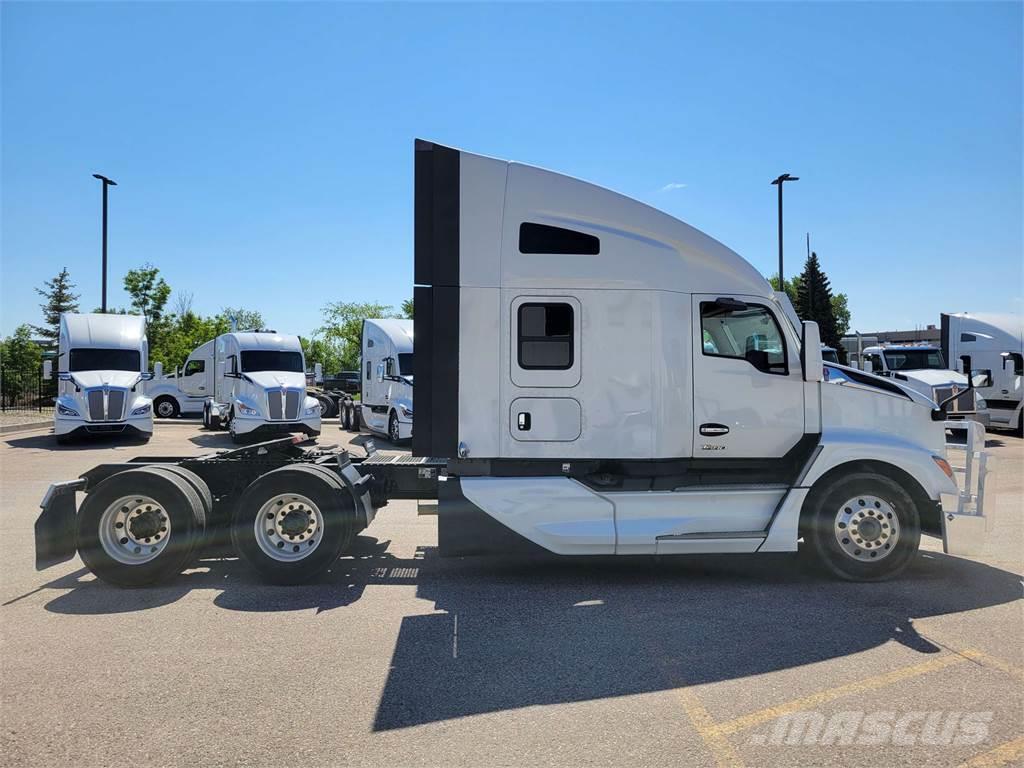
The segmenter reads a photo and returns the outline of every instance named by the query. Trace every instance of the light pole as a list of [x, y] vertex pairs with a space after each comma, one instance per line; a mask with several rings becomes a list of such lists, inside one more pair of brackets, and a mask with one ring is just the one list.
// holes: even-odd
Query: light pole
[[770, 183], [778, 187], [778, 240], [779, 262], [779, 289], [784, 291], [783, 264], [783, 183], [789, 181], [796, 181], [800, 179], [785, 172]]
[[102, 292], [101, 313], [107, 313], [107, 227], [108, 195], [108, 186], [117, 186], [117, 183], [111, 179], [100, 174], [94, 174], [92, 176], [102, 182]]

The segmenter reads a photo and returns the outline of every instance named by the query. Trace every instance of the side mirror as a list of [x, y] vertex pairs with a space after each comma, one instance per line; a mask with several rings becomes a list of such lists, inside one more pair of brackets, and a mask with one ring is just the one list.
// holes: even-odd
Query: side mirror
[[962, 372], [969, 377], [970, 377], [972, 366], [972, 359], [970, 355], [961, 355], [959, 358], [962, 364]]
[[314, 380], [317, 384], [321, 384], [324, 380], [323, 371], [323, 367], [322, 363], [317, 362], [314, 366]]
[[57, 374], [60, 381], [73, 381], [73, 375], [69, 372], [61, 372]]
[[824, 379], [823, 364], [821, 350], [820, 331], [817, 323], [813, 321], [802, 321], [801, 362], [803, 373], [803, 380], [809, 382], [820, 382]]
[[154, 379], [154, 373], [150, 372], [142, 372], [140, 375], [140, 380], [145, 381], [150, 381]]
[[971, 375], [974, 387], [979, 388], [990, 387], [993, 383], [992, 373], [991, 370], [985, 369], [983, 370], [973, 371]]
[[1019, 376], [1024, 374], [1024, 354], [1013, 352], [1003, 352], [1001, 354], [1003, 370], [1006, 369], [1008, 363], [1012, 363], [1013, 371], [1013, 375]]
[[153, 378], [163, 378], [163, 362], [156, 362], [154, 366]]
[[42, 375], [43, 379], [48, 380], [52, 379], [53, 370], [53, 365], [52, 360], [43, 360]]

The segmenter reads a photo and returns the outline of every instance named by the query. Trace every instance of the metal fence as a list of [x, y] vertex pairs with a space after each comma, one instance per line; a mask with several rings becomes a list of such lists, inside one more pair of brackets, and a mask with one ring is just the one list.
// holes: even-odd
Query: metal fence
[[40, 411], [53, 408], [57, 390], [56, 379], [44, 379], [41, 369], [34, 371], [0, 368], [0, 411]]

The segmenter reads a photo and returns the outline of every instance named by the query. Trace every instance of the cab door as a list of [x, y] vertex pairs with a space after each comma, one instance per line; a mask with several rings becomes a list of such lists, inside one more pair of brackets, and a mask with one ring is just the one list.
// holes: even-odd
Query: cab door
[[205, 397], [210, 393], [210, 378], [212, 374], [212, 359], [208, 360], [204, 358], [191, 358], [185, 363], [179, 387], [183, 393], [191, 397]]
[[798, 351], [783, 332], [784, 318], [776, 314], [777, 308], [767, 300], [748, 297], [694, 294], [692, 308], [693, 326], [696, 337], [693, 346], [694, 413], [693, 428], [693, 458], [780, 458], [800, 440], [805, 430], [804, 389]]

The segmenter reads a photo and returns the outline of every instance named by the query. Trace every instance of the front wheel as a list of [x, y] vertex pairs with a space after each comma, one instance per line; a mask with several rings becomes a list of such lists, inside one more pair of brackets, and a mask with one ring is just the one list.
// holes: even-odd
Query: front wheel
[[160, 397], [154, 404], [154, 410], [157, 417], [166, 419], [175, 418], [180, 414], [180, 407], [175, 399], [170, 397]]
[[918, 550], [920, 539], [920, 517], [914, 501], [902, 487], [886, 476], [867, 472], [860, 472], [841, 478], [822, 487], [813, 489], [806, 502], [803, 530], [805, 541], [818, 561], [832, 574], [851, 581], [877, 581], [895, 577], [909, 565]]
[[392, 444], [397, 445], [399, 444], [401, 439], [400, 434], [400, 430], [398, 418], [396, 412], [392, 411], [389, 420], [389, 425], [388, 430], [389, 440]]

